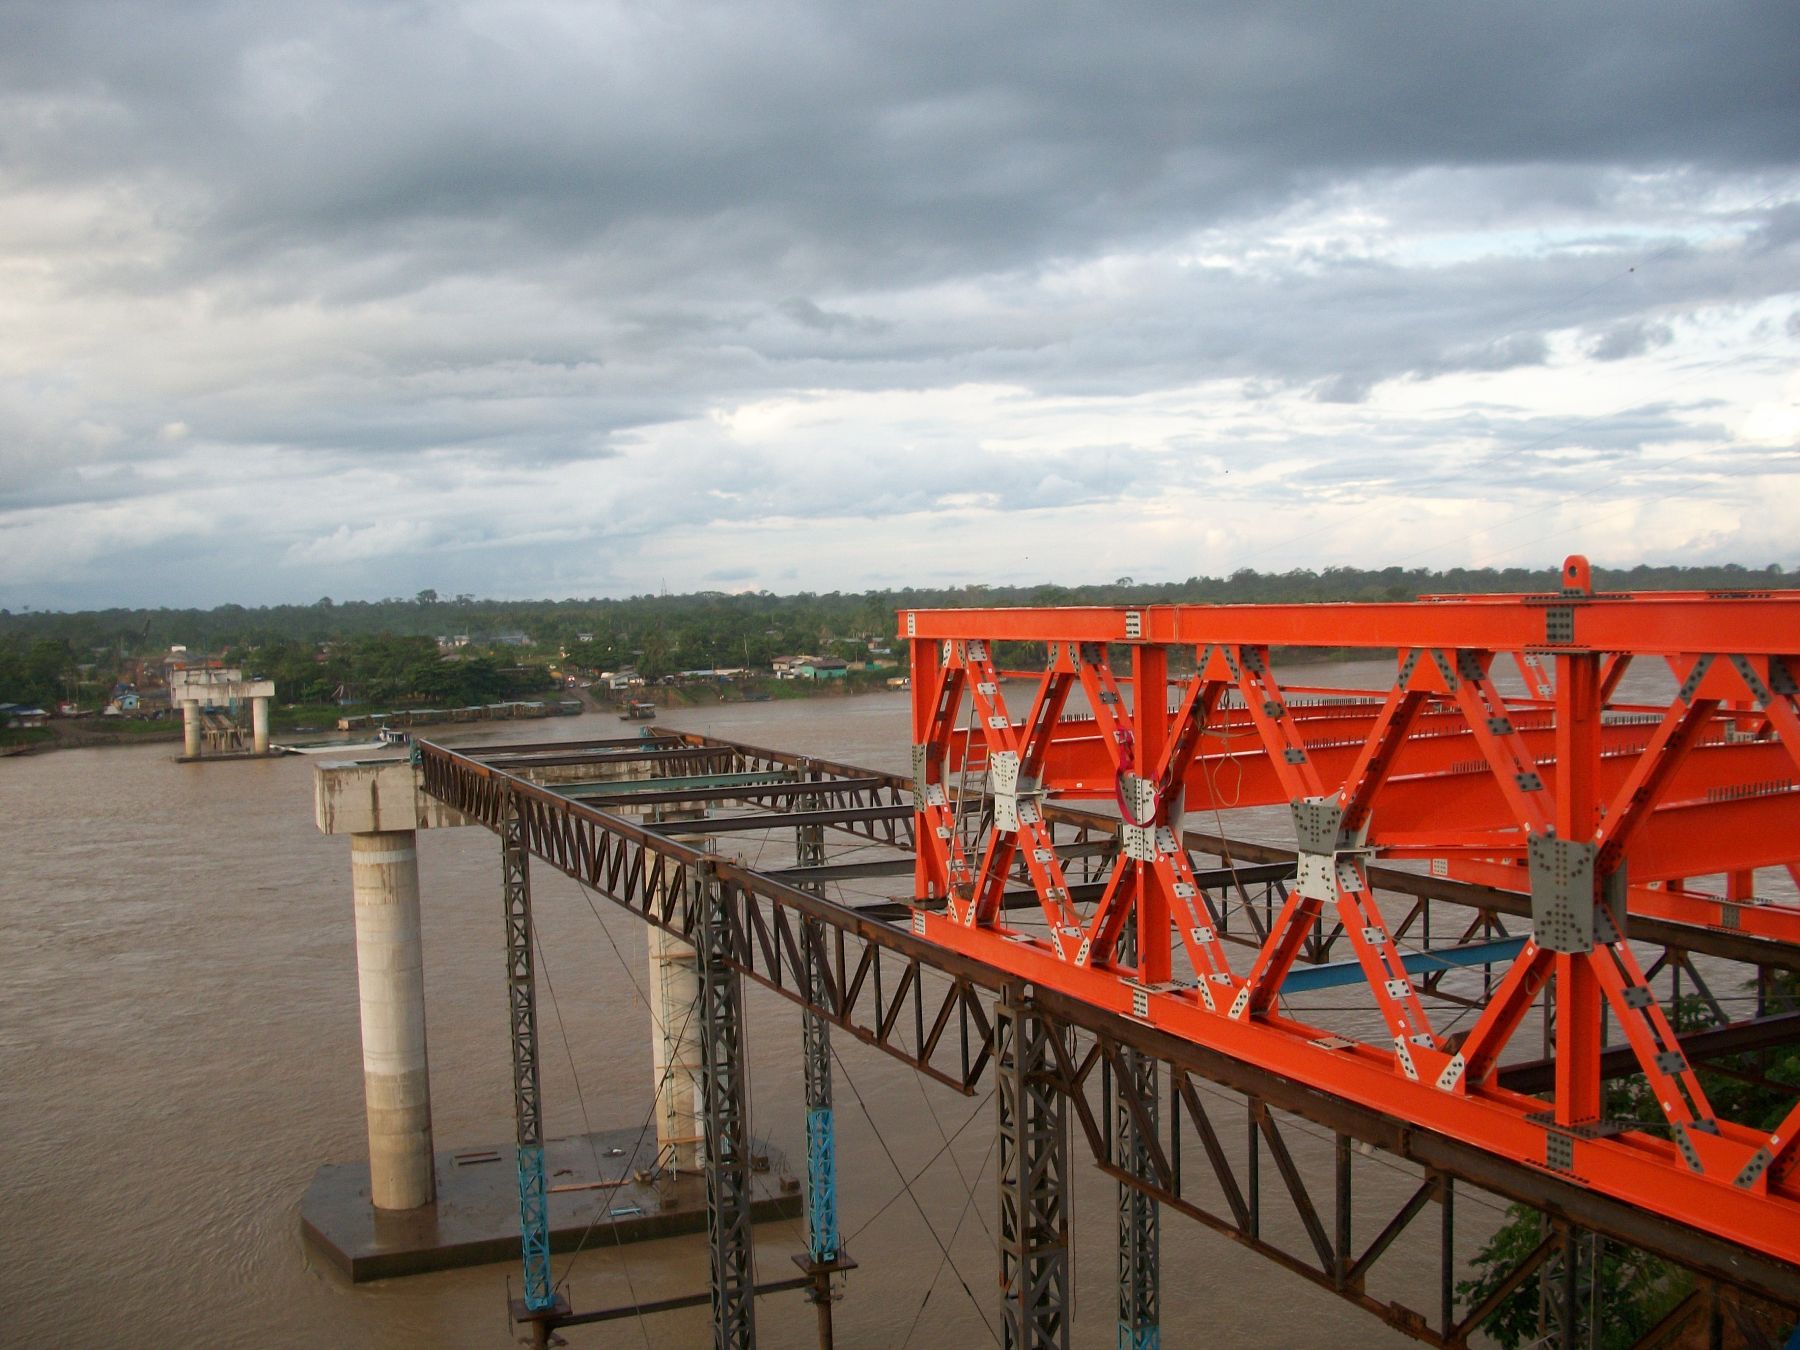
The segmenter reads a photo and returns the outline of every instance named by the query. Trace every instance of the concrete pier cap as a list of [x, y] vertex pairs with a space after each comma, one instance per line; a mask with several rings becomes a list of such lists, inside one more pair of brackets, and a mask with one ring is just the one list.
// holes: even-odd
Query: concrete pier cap
[[320, 762], [315, 771], [315, 811], [318, 828], [327, 835], [349, 835], [372, 1203], [380, 1210], [413, 1210], [432, 1203], [436, 1195], [424, 995], [424, 970], [416, 841], [418, 829], [454, 827], [472, 823], [420, 791], [417, 769], [406, 760]]
[[315, 818], [320, 832], [329, 835], [468, 826], [471, 820], [425, 794], [420, 785], [420, 771], [406, 759], [319, 761], [315, 767]]

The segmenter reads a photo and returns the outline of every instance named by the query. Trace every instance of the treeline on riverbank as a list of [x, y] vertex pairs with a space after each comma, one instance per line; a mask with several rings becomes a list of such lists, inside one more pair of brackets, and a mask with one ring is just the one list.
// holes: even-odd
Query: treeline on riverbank
[[[833, 641], [892, 637], [895, 611], [903, 608], [1198, 603], [1396, 601], [1431, 593], [1460, 594], [1548, 590], [1558, 583], [1554, 569], [1333, 568], [1276, 572], [1241, 569], [1227, 577], [1194, 576], [1182, 581], [1143, 583], [1124, 576], [1109, 583], [1080, 586], [920, 588], [783, 595], [762, 592], [504, 601], [461, 595], [446, 599], [430, 589], [408, 598], [249, 607], [228, 604], [210, 609], [120, 608], [69, 612], [0, 610], [0, 689], [8, 686], [33, 659], [33, 642], [54, 642], [83, 655], [104, 648], [139, 652], [181, 644], [197, 651], [296, 644], [312, 648], [329, 641], [386, 635], [404, 637], [468, 636], [475, 641], [504, 634], [543, 644], [572, 644], [586, 634], [594, 658], [624, 664], [627, 657], [678, 655], [680, 666], [765, 665], [779, 655], [827, 648]], [[1780, 564], [1756, 569], [1730, 564], [1710, 567], [1640, 566], [1628, 569], [1595, 568], [1602, 589], [1752, 589], [1786, 584]], [[45, 648], [37, 656], [40, 667], [50, 662]]]

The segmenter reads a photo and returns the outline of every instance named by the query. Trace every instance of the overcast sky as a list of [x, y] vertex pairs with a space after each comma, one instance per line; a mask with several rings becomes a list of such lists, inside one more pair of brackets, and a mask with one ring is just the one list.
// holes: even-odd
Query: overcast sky
[[215, 604], [462, 592], [508, 597], [1186, 577], [1248, 566], [1546, 564], [1578, 549], [1605, 563], [1800, 560], [1800, 4], [1770, 3], [1077, 3], [648, 3], [0, 0], [0, 605]]

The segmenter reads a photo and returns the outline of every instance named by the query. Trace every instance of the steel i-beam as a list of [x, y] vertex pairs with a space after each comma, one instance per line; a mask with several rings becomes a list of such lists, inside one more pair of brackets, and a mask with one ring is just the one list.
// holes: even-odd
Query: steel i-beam
[[742, 999], [733, 946], [727, 895], [710, 864], [695, 864], [688, 868], [689, 900], [699, 918], [699, 966], [704, 1130], [707, 1154], [705, 1171], [710, 1261], [712, 1324], [715, 1350], [747, 1350], [754, 1345], [754, 1283]]
[[1002, 1321], [1004, 1350], [1069, 1350], [1069, 1276], [1065, 1100], [1059, 1088], [1051, 1027], [1030, 1001], [1009, 990], [996, 1005], [994, 1023], [998, 1141], [999, 1234], [1000, 1280], [1004, 1303]]

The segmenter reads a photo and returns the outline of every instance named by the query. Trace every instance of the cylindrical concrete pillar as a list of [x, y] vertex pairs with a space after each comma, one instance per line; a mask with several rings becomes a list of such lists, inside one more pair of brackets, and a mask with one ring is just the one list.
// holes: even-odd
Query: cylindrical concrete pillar
[[252, 709], [253, 749], [255, 754], [262, 755], [267, 754], [269, 750], [269, 700], [265, 697], [255, 697], [251, 699]]
[[703, 1137], [699, 1108], [702, 1061], [697, 954], [694, 948], [658, 926], [648, 928], [649, 984], [653, 1073], [658, 1153], [677, 1169], [694, 1170], [700, 1167]]
[[354, 833], [350, 837], [372, 1200], [378, 1209], [409, 1210], [431, 1203], [435, 1194], [424, 996], [424, 981], [415, 830]]
[[196, 699], [184, 699], [181, 704], [182, 708], [184, 737], [184, 755], [190, 758], [199, 756], [201, 749], [201, 730], [200, 705]]

